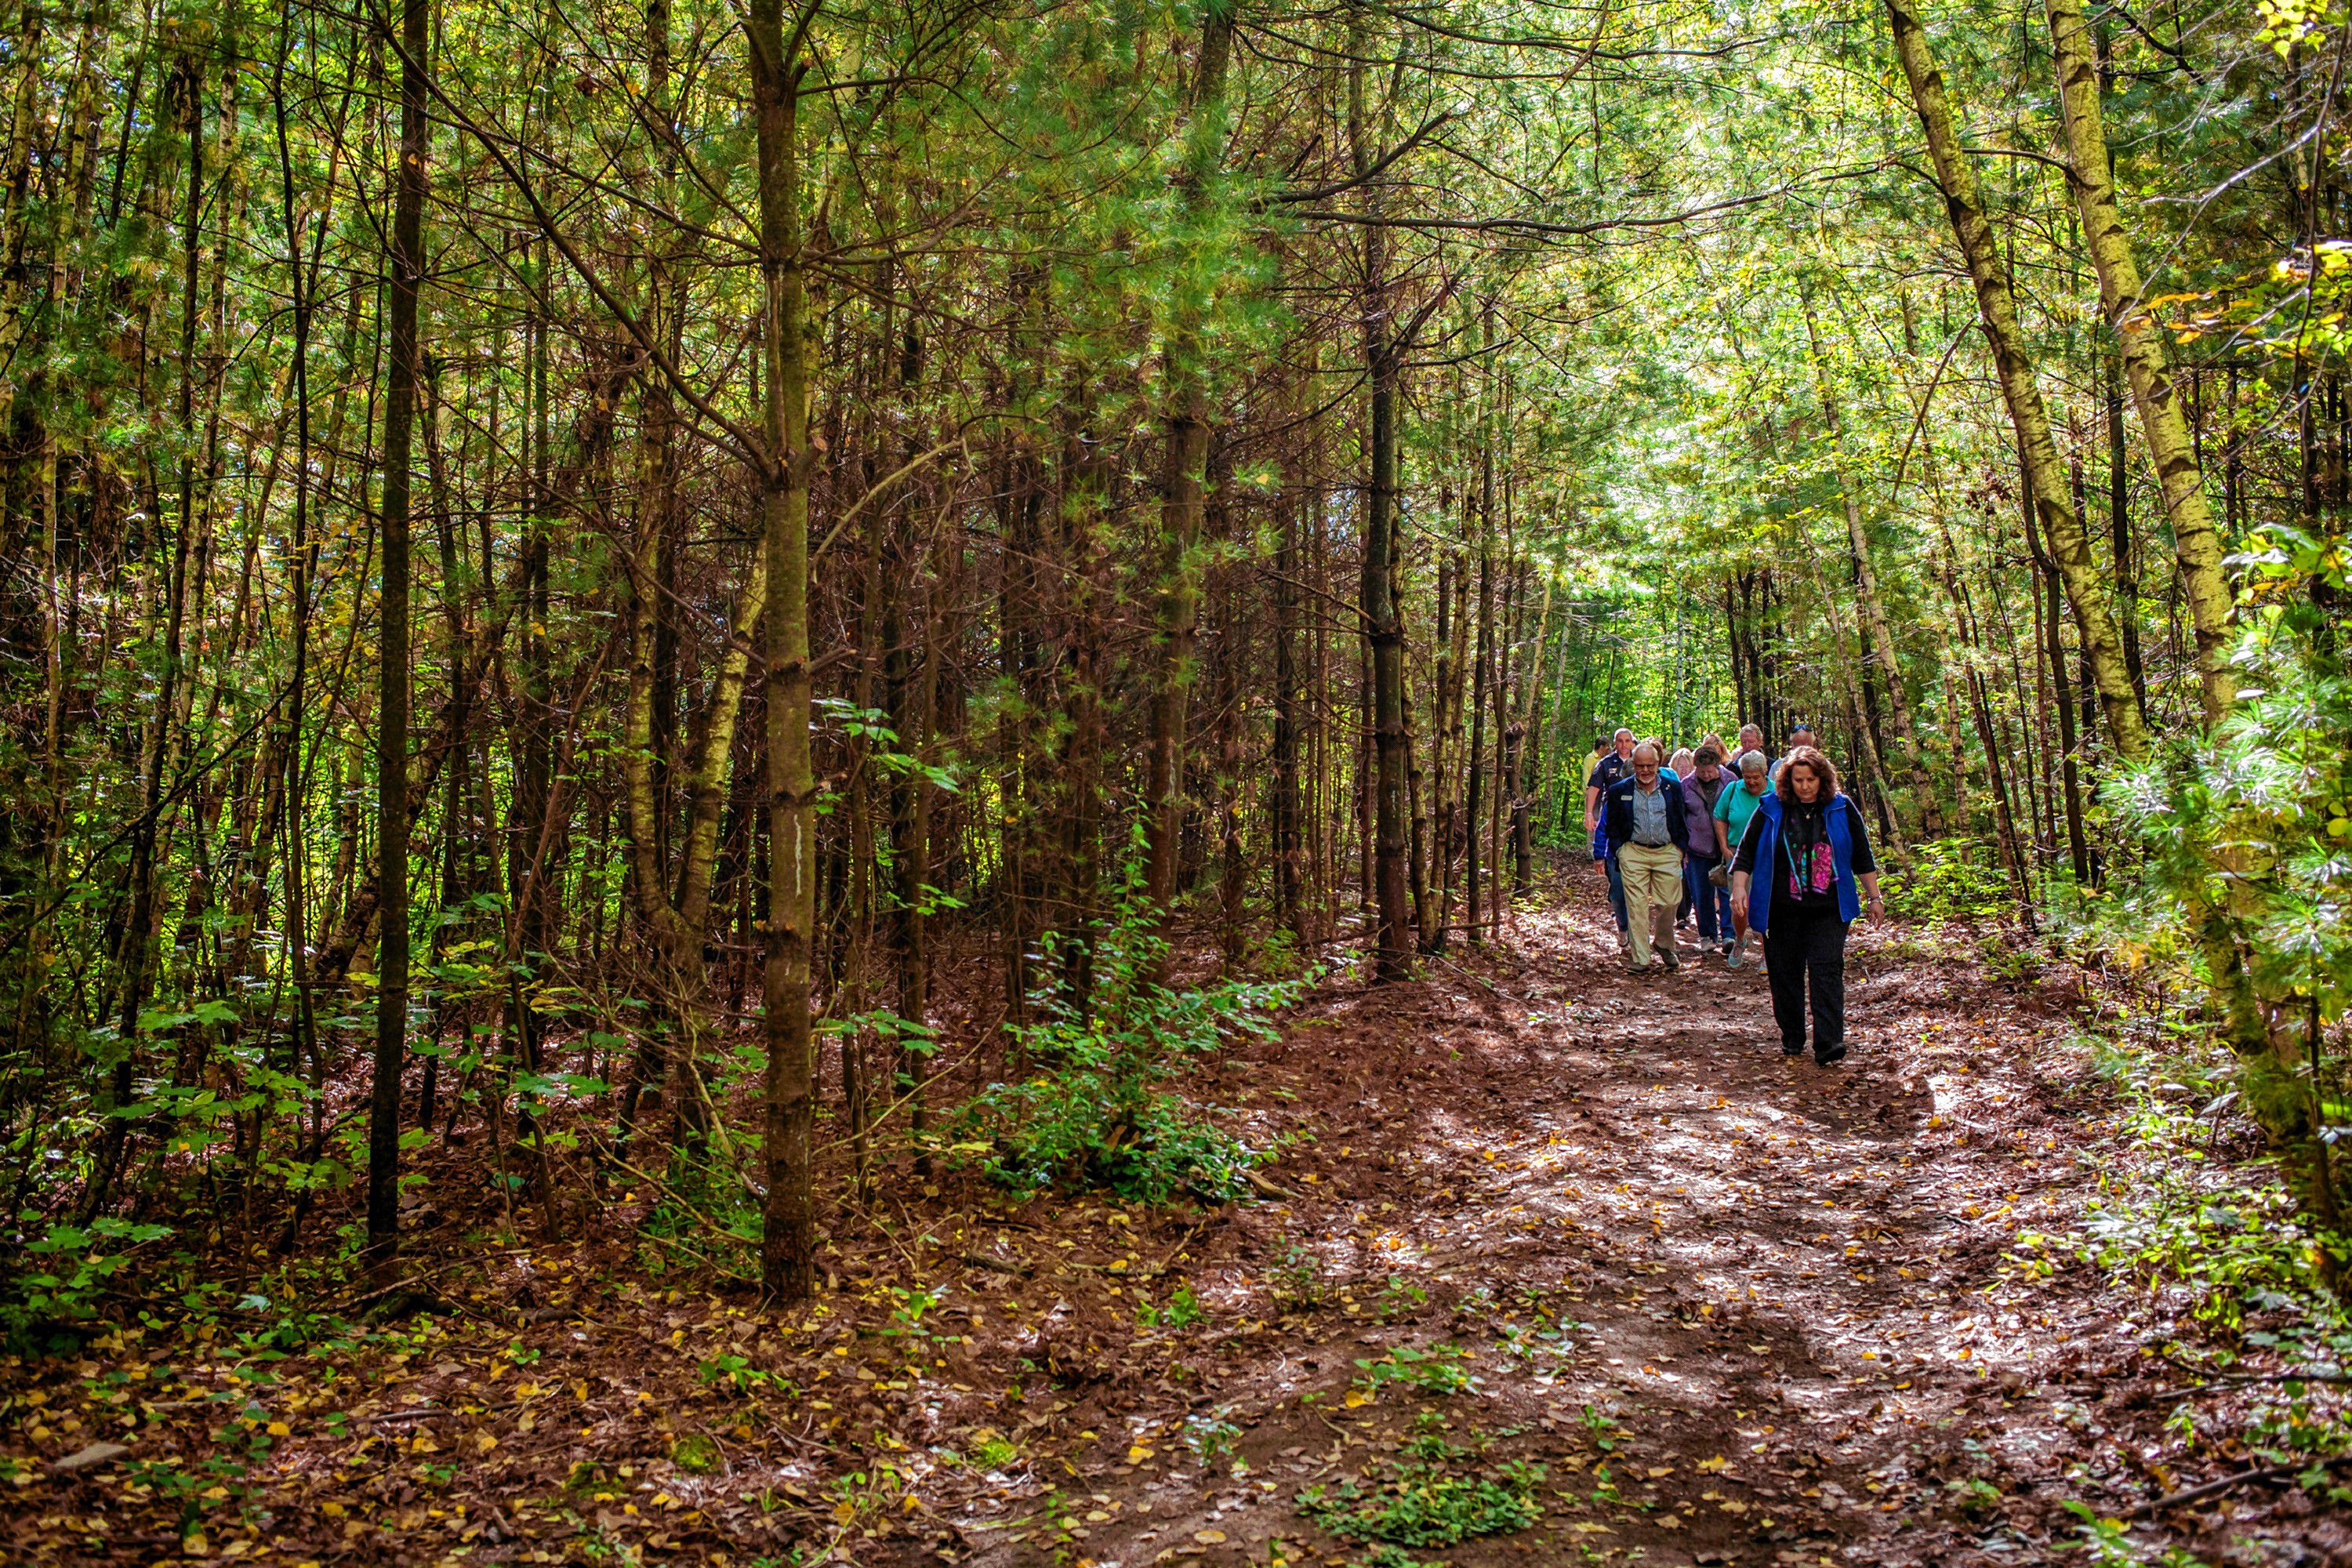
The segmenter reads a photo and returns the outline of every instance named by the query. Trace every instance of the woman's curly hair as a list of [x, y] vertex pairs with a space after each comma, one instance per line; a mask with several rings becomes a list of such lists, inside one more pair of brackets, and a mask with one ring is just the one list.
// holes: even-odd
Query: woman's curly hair
[[1775, 788], [1784, 804], [1796, 805], [1791, 775], [1795, 767], [1801, 765], [1813, 769], [1822, 786], [1817, 797], [1819, 801], [1825, 802], [1834, 798], [1839, 792], [1839, 777], [1834, 766], [1822, 751], [1812, 746], [1798, 746], [1783, 761]]

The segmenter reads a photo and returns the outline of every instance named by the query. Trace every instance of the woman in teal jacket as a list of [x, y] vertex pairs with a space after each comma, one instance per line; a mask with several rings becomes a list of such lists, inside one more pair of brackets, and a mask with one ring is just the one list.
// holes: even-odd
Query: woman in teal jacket
[[1885, 919], [1876, 867], [1862, 815], [1838, 789], [1836, 770], [1818, 749], [1801, 745], [1786, 759], [1773, 790], [1758, 802], [1734, 860], [1732, 899], [1736, 921], [1761, 932], [1769, 984], [1784, 1056], [1800, 1055], [1807, 1045], [1806, 994], [1810, 981], [1813, 1050], [1816, 1062], [1824, 1067], [1844, 1058], [1843, 959], [1847, 931], [1866, 900], [1873, 920]]

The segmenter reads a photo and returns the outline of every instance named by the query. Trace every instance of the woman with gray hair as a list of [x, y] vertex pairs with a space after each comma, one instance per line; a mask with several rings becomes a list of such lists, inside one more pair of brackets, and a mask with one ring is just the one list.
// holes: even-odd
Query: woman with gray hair
[[[1757, 806], [1769, 789], [1769, 761], [1761, 750], [1750, 749], [1738, 758], [1738, 784], [1719, 793], [1712, 814], [1718, 858], [1716, 872], [1724, 876], [1727, 886], [1733, 858]], [[1727, 946], [1727, 967], [1740, 968], [1745, 950], [1747, 932], [1739, 927], [1736, 922]]]

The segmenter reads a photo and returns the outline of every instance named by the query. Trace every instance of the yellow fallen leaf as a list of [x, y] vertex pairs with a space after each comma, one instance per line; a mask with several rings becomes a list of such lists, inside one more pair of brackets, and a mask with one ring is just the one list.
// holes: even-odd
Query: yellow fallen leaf
[[1350, 1389], [1343, 1399], [1343, 1405], [1348, 1408], [1356, 1408], [1371, 1403], [1371, 1395], [1360, 1390]]
[[1154, 1449], [1140, 1444], [1131, 1445], [1128, 1454], [1128, 1462], [1131, 1465], [1140, 1464], [1154, 1457]]
[[1216, 1544], [1223, 1543], [1228, 1539], [1223, 1531], [1213, 1529], [1203, 1529], [1193, 1532], [1194, 1541], [1202, 1544]]
[[1593, 1521], [1576, 1521], [1567, 1527], [1570, 1531], [1576, 1533], [1614, 1533], [1610, 1528]]
[[1648, 1468], [1646, 1474], [1653, 1479], [1662, 1478], [1673, 1474], [1673, 1466], [1656, 1466]]
[[290, 1436], [290, 1426], [283, 1421], [272, 1421], [267, 1425], [265, 1429], [268, 1435], [274, 1437], [282, 1437]]
[[1696, 1467], [1699, 1470], [1710, 1473], [1721, 1473], [1728, 1468], [1729, 1460], [1717, 1455], [1699, 1462]]

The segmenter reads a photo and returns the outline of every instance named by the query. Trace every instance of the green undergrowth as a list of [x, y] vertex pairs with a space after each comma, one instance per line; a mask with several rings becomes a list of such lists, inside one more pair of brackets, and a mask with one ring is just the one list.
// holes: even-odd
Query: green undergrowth
[[1906, 864], [1884, 875], [1883, 885], [1888, 910], [1898, 921], [1933, 925], [1948, 921], [1979, 922], [2001, 921], [2011, 913], [2016, 904], [1995, 845], [1971, 837], [1947, 837], [1914, 846]]
[[[1548, 1474], [1545, 1465], [1523, 1460], [1491, 1460], [1489, 1439], [1479, 1436], [1461, 1445], [1426, 1427], [1403, 1444], [1401, 1452], [1333, 1485], [1308, 1487], [1295, 1498], [1301, 1514], [1324, 1531], [1341, 1539], [1401, 1547], [1447, 1546], [1472, 1538], [1512, 1533], [1538, 1523], [1543, 1511], [1535, 1493]], [[1371, 1561], [1399, 1561], [1394, 1554]]]
[[2352, 1453], [2352, 1308], [2344, 1291], [2347, 1241], [2315, 1225], [2279, 1173], [2280, 1155], [2227, 1156], [2251, 1141], [2234, 1059], [2177, 1026], [2169, 1040], [2152, 1029], [2128, 1047], [2109, 1037], [2090, 1040], [2095, 1069], [2124, 1105], [2118, 1143], [2089, 1159], [2099, 1168], [2099, 1193], [2086, 1202], [2076, 1235], [2059, 1238], [2021, 1231], [2008, 1260], [2026, 1275], [2047, 1273], [2072, 1257], [2140, 1299], [2155, 1325], [2147, 1348], [2197, 1381], [2200, 1392], [2179, 1399], [2168, 1425], [2182, 1440], [2220, 1458], [2302, 1467], [2305, 1487], [2338, 1506], [2352, 1500], [2322, 1466]]
[[[1070, 939], [1046, 942], [1042, 971], [1055, 977], [1031, 998], [1034, 1021], [1009, 1026], [1015, 1058], [1028, 1068], [1020, 1079], [989, 1085], [956, 1118], [954, 1152], [992, 1180], [1015, 1191], [1107, 1189], [1130, 1201], [1162, 1203], [1187, 1192], [1215, 1202], [1242, 1197], [1249, 1192], [1249, 1173], [1280, 1152], [1276, 1140], [1253, 1140], [1232, 1126], [1232, 1117], [1186, 1093], [1181, 1083], [1191, 1067], [1239, 1037], [1273, 1037], [1273, 1015], [1296, 1001], [1320, 974], [1312, 967], [1275, 982], [1227, 978], [1189, 987], [1162, 983], [1170, 954], [1154, 910], [1141, 893], [1139, 857], [1131, 864], [1116, 917], [1080, 955]], [[1082, 994], [1068, 978], [1082, 969], [1088, 978]]]

